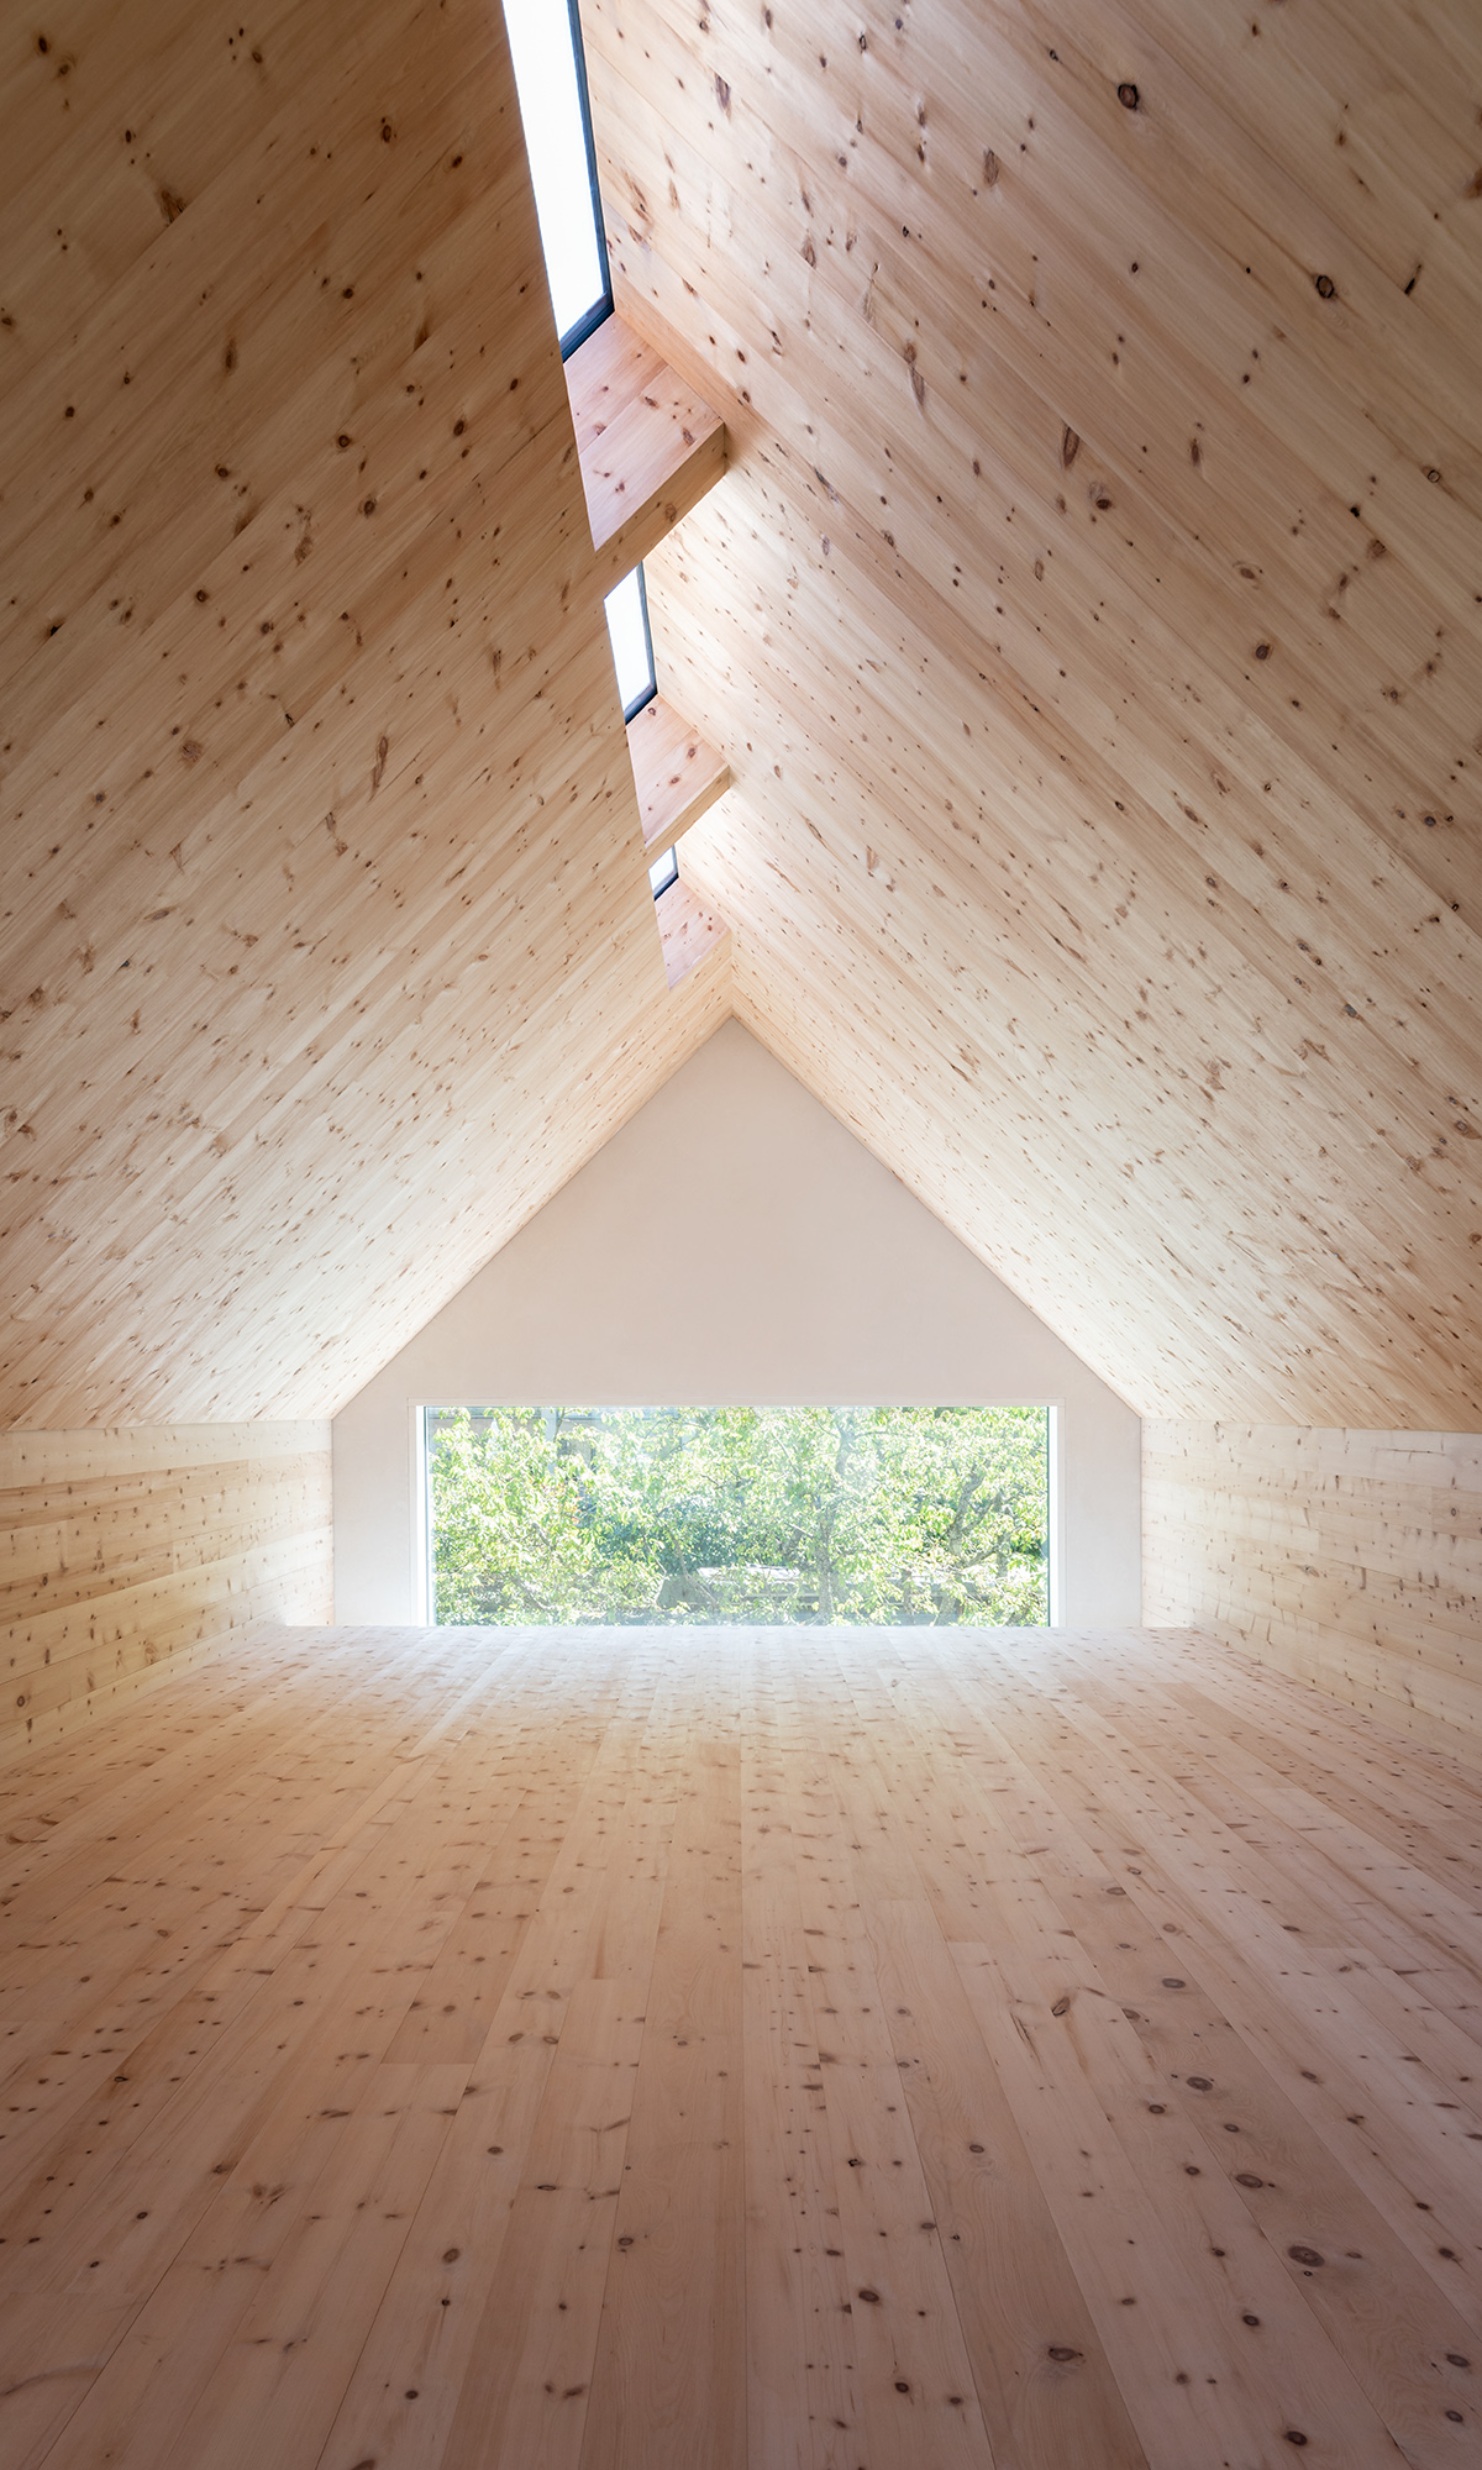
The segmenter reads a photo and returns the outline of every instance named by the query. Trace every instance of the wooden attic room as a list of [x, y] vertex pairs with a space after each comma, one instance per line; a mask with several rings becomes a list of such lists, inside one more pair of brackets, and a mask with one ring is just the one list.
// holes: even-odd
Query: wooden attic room
[[[1461, 0], [663, 0], [480, 0], [6, 0], [0, 12], [0, 1195], [4, 1709], [0, 1711], [0, 2470], [1280, 2470], [1477, 2470], [1482, 2441], [1482, 12]], [[436, 1620], [417, 1451], [434, 1409], [1031, 1408], [1045, 1417], [1045, 1613], [1031, 1623]]]

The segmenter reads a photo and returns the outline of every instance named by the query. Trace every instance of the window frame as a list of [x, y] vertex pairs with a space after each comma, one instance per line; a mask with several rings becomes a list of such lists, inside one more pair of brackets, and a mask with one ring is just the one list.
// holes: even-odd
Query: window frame
[[[622, 702], [622, 717], [626, 728], [658, 695], [652, 631], [647, 596], [644, 563], [641, 558], [612, 588], [612, 592], [604, 597], [604, 617], [607, 604], [632, 578], [636, 577], [643, 646], [646, 656], [647, 682], [632, 699]], [[614, 647], [614, 673], [616, 681], [616, 653]], [[611, 641], [611, 628], [609, 620], [609, 637]]]
[[[1043, 1628], [1054, 1631], [1066, 1627], [1067, 1505], [1065, 1398], [1038, 1394], [946, 1399], [836, 1400], [845, 1405], [927, 1406], [931, 1404], [1033, 1410], [1045, 1417], [1046, 1610]], [[492, 1397], [487, 1386], [471, 1396], [440, 1392], [436, 1399], [419, 1398], [411, 1403], [413, 1601], [422, 1607], [420, 1626], [432, 1629], [445, 1626], [437, 1621], [436, 1535], [430, 1453], [438, 1417], [461, 1409], [471, 1414], [509, 1408], [528, 1409], [528, 1399]], [[792, 1398], [787, 1400], [746, 1398], [732, 1403], [754, 1406], [816, 1404], [819, 1400]], [[615, 1399], [598, 1399], [597, 1409], [621, 1403]]]
[[[557, 333], [562, 361], [566, 362], [616, 312], [606, 236], [578, 0], [565, 0], [587, 173], [590, 207], [602, 288], [597, 297], [570, 327]], [[523, 103], [520, 99], [521, 127], [533, 184], [533, 161]], [[550, 291], [550, 272], [542, 233], [542, 260]], [[515, 48], [506, 23], [506, 35], [514, 62]], [[506, 0], [505, 14], [507, 22], [510, 2]], [[519, 101], [519, 84], [516, 72], [516, 94]], [[543, 0], [548, 9], [552, 0]]]
[[616, 311], [606, 236], [578, 0], [567, 0], [577, 87], [583, 130], [592, 216], [603, 283], [602, 293], [571, 329], [559, 338], [563, 364]]

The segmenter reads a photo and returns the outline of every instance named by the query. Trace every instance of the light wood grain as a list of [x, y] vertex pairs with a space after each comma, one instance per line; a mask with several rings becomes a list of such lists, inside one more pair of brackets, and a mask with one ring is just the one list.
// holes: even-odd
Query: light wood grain
[[651, 564], [665, 690], [728, 761], [737, 787], [689, 837], [687, 878], [732, 927], [739, 1012], [751, 1028], [1141, 1413], [1332, 1424], [1471, 1427], [1482, 1411], [1478, 1142], [1482, 1124], [1476, 672], [1482, 653], [1477, 40], [1465, 8], [1217, 6], [1214, 0], [987, 0], [847, 16], [824, 0], [765, 11], [748, 0], [582, 0], [610, 241], [623, 312], [726, 417], [730, 477]]
[[329, 1431], [325, 1425], [247, 1424], [0, 1434], [0, 1666], [6, 1689], [0, 1713], [0, 1760], [74, 1733], [136, 1690], [258, 1621], [321, 1622], [331, 1611]]
[[5, 1326], [0, 1335], [0, 1424], [29, 1426], [329, 1415], [629, 1116], [728, 1009], [724, 958], [668, 995], [601, 603], [614, 556], [631, 563], [723, 468], [724, 429], [638, 344], [635, 381], [597, 445], [612, 502], [632, 509], [596, 554], [546, 285], [501, 13], [477, 0], [427, 0], [383, 11], [297, 0], [251, 30], [217, 6], [109, 9], [66, 0], [44, 28], [9, 24], [0, 61], [4, 234], [0, 247], [0, 673], [0, 1013], [5, 1019]]
[[1482, 2422], [1482, 1794], [1475, 1769], [1187, 1633], [261, 1630], [35, 1756], [6, 1786], [0, 1926], [0, 2455], [39, 2470], [247, 2470], [269, 2449], [282, 2470], [587, 2470], [673, 2461], [743, 2470], [917, 2470], [926, 2459], [974, 2470], [1183, 2470], [1206, 2459], [1275, 2464], [1295, 2445], [1328, 2470], [1471, 2470]]
[[715, 803], [729, 785], [729, 767], [661, 696], [655, 696], [629, 724], [628, 739], [642, 819], [645, 854], [655, 855], [669, 848]]
[[722, 964], [729, 948], [730, 932], [728, 924], [704, 905], [682, 875], [658, 899], [655, 905], [667, 982], [672, 991], [693, 976]]
[[609, 316], [564, 365], [593, 545], [601, 573], [608, 585], [631, 571], [715, 483], [725, 468], [726, 442], [723, 422], [619, 315]]
[[[1476, 180], [1482, 50], [1466, 5], [979, 0], [845, 16], [828, 0], [584, 0], [583, 17], [618, 313], [561, 371], [500, 13], [468, 0], [278, 6], [254, 33], [222, 9], [63, 2], [47, 30], [14, 24], [0, 60], [0, 608], [6, 1327], [0, 1339], [0, 1422], [25, 1426], [333, 1413], [733, 1010], [1100, 1374], [1149, 1415], [1464, 1430], [1482, 1416], [1482, 1037], [1475, 673], [1482, 654], [1482, 212]], [[643, 885], [644, 838], [678, 790], [627, 762], [599, 604], [617, 566], [648, 554], [659, 673], [716, 801], [683, 800], [685, 895], [657, 935]], [[1337, 1617], [1315, 1600], [1280, 1616], [1323, 1632]]]
[[1433, 1742], [1476, 1756], [1482, 1748], [1482, 1441], [1476, 1434], [1151, 1423], [1144, 1426], [1144, 1611], [1149, 1621], [1205, 1627], [1276, 1668]]

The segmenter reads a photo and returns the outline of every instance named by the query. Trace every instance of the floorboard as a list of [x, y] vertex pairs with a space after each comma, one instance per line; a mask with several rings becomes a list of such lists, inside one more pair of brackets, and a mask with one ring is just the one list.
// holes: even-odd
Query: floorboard
[[0, 1778], [0, 2470], [721, 2470], [1272, 2470], [1295, 2457], [1338, 2470], [1473, 2470], [1482, 2455], [1482, 1779], [1462, 1764], [1183, 1633], [264, 1631]]

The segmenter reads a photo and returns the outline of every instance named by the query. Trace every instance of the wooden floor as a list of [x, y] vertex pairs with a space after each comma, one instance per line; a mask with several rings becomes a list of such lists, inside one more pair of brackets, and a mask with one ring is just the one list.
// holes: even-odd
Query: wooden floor
[[4, 1821], [0, 2461], [5, 2470], [435, 2470], [1196, 2470], [1482, 2463], [1482, 1783], [1364, 1719], [1180, 1636], [876, 1633], [492, 1633], [282, 1631], [180, 1678], [9, 1780]]

